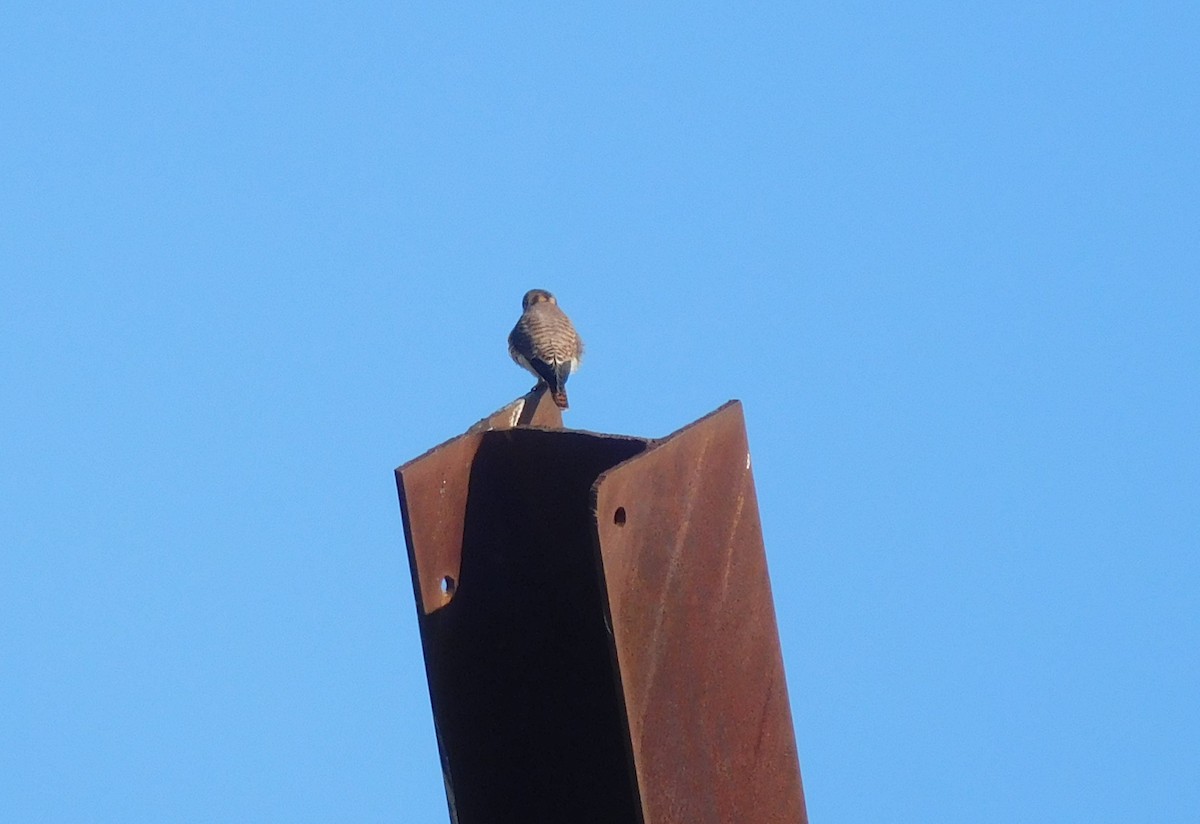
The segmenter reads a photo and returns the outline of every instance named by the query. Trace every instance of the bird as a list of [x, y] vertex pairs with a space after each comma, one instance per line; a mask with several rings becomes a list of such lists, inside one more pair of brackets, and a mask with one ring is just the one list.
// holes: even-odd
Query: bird
[[508, 338], [509, 354], [516, 363], [534, 374], [538, 381], [531, 392], [548, 386], [553, 401], [561, 409], [568, 409], [568, 402], [565, 385], [569, 375], [578, 370], [583, 352], [583, 343], [570, 320], [558, 305], [554, 295], [544, 289], [530, 289], [522, 298], [522, 313]]

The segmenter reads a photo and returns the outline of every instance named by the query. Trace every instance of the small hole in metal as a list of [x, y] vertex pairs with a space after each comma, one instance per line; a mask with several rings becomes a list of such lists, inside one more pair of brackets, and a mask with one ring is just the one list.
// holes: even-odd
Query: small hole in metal
[[440, 582], [440, 589], [443, 595], [449, 596], [454, 593], [456, 585], [454, 578], [450, 576], [444, 576]]
[[625, 507], [619, 507], [614, 511], [613, 521], [617, 526], [622, 527], [626, 524], [627, 517]]

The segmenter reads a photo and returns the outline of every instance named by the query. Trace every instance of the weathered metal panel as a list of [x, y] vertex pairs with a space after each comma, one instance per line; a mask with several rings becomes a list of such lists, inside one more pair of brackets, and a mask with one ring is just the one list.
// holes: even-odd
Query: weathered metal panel
[[558, 428], [562, 426], [561, 411], [544, 391], [524, 396], [478, 422], [465, 433], [432, 449], [423, 455], [397, 468], [395, 472], [416, 594], [421, 612], [429, 614], [450, 601], [460, 575], [459, 565], [470, 468], [484, 432], [511, 428], [520, 424]]
[[638, 823], [640, 815], [596, 559], [590, 488], [601, 472], [646, 448], [643, 440], [537, 428], [509, 428], [523, 417], [535, 423], [553, 421], [558, 411], [544, 396], [522, 416], [499, 412], [470, 431], [397, 470], [427, 672], [452, 819], [460, 824], [494, 824], [567, 821], [582, 824]]
[[805, 822], [804, 804], [740, 407], [733, 403], [661, 442], [561, 430], [561, 414], [545, 395], [532, 395], [496, 413], [465, 433], [396, 470], [433, 708], [453, 821], [463, 824], [550, 822], [629, 824]]
[[595, 486], [597, 526], [611, 620], [645, 824], [760, 824], [807, 821], [791, 717], [741, 407], [735, 401], [659, 443], [645, 453], [602, 475]]

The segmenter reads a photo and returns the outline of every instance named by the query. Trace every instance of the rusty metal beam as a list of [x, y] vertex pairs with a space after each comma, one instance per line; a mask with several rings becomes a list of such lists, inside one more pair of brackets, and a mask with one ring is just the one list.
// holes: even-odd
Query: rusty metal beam
[[395, 470], [432, 703], [452, 819], [459, 824], [558, 822], [610, 824], [756, 824], [807, 820], [741, 407], [735, 401], [661, 441], [562, 430], [560, 413], [544, 394], [531, 394], [490, 416], [460, 436]]

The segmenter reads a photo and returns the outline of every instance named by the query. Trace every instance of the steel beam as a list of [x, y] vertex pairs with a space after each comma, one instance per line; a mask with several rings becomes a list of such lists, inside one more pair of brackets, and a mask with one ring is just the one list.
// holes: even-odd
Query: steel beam
[[395, 470], [433, 710], [452, 821], [462, 824], [589, 824], [751, 824], [807, 822], [807, 818], [741, 407], [734, 401], [661, 441], [561, 429], [561, 414], [544, 394], [530, 394], [485, 419], [462, 435]]

